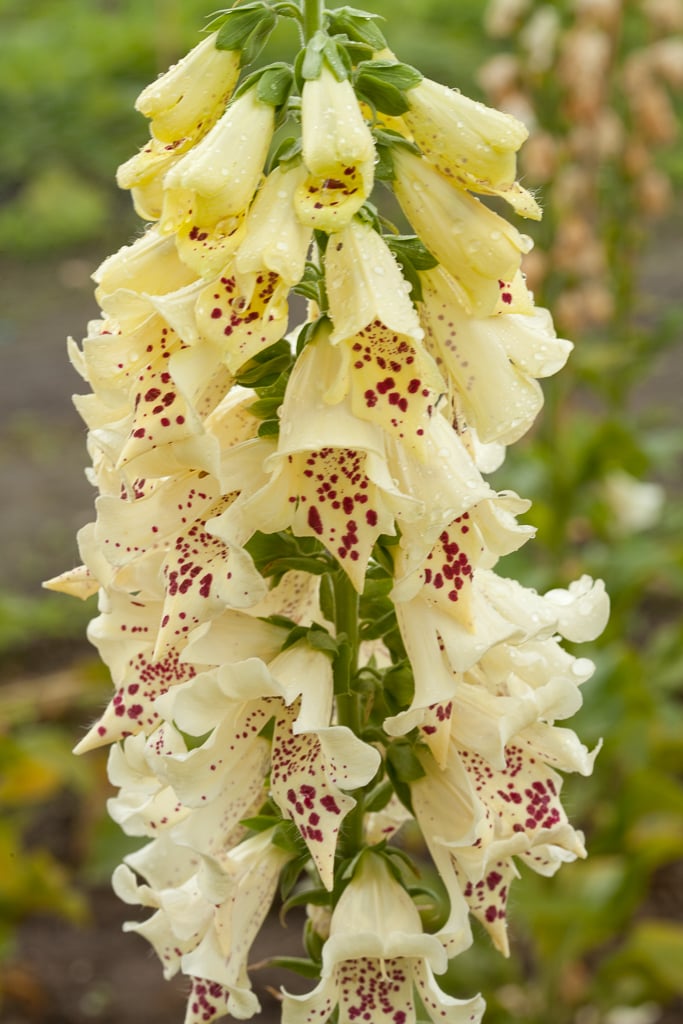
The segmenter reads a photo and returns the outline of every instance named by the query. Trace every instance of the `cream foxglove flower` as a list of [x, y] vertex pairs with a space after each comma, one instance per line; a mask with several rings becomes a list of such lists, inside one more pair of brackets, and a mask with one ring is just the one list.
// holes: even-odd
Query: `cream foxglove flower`
[[[196, 274], [180, 261], [173, 240], [159, 232], [158, 227], [152, 226], [132, 244], [123, 247], [105, 259], [93, 274], [93, 278], [97, 285], [95, 296], [101, 308], [112, 316], [117, 316], [119, 311], [108, 306], [108, 300], [121, 291], [123, 302], [127, 297], [132, 304], [134, 295], [159, 295], [174, 291], [196, 280]], [[147, 302], [145, 315], [150, 316], [152, 311]]]
[[[210, 858], [164, 836], [131, 856], [116, 870], [113, 880], [115, 891], [125, 902], [153, 908], [155, 912], [148, 920], [140, 924], [130, 922], [124, 927], [141, 935], [153, 945], [163, 964], [165, 976], [170, 979], [179, 970], [193, 978], [186, 1018], [187, 1024], [204, 1024], [229, 1012], [238, 1019], [248, 1019], [260, 1010], [259, 1001], [252, 991], [247, 971], [247, 960], [252, 944], [271, 905], [280, 872], [290, 855], [272, 843], [272, 831], [267, 831], [247, 839], [230, 849], [225, 840], [219, 856]], [[131, 868], [145, 879], [145, 884], [138, 884]]]
[[419, 84], [405, 93], [410, 109], [402, 116], [414, 140], [431, 163], [442, 173], [460, 187], [480, 193], [498, 195], [510, 203], [518, 214], [540, 220], [541, 212], [533, 197], [516, 183], [516, 152], [528, 136], [528, 130], [524, 124], [512, 116], [484, 105], [429, 79], [423, 78]]
[[275, 112], [273, 106], [259, 101], [253, 87], [233, 101], [208, 134], [169, 171], [164, 180], [164, 201], [160, 224], [163, 232], [176, 232], [181, 258], [204, 276], [218, 272], [239, 242], [244, 218], [261, 178], [274, 128]]
[[410, 285], [403, 277], [399, 265], [380, 234], [368, 224], [354, 218], [329, 241], [325, 256], [325, 279], [333, 330], [329, 338], [332, 344], [347, 341], [378, 320], [390, 330], [416, 342], [422, 340], [424, 333], [410, 297]]
[[[570, 826], [559, 798], [563, 779], [547, 765], [544, 745], [537, 746], [533, 729], [527, 738], [524, 730], [505, 748], [505, 766], [498, 770], [477, 753], [451, 739], [445, 767], [441, 769], [427, 753], [420, 759], [426, 774], [411, 785], [411, 795], [418, 822], [437, 867], [445, 880], [455, 872], [470, 910], [488, 930], [496, 946], [507, 955], [506, 906], [510, 882], [518, 875], [512, 856], [517, 856], [539, 874], [552, 875], [563, 862], [586, 856], [582, 836]], [[567, 730], [548, 728], [542, 737], [559, 767], [591, 774], [593, 757], [576, 740], [572, 758], [568, 758]]]
[[297, 215], [303, 224], [329, 232], [340, 230], [360, 208], [371, 193], [374, 181], [375, 148], [373, 139], [351, 84], [348, 80], [339, 81], [323, 61], [320, 77], [304, 82], [301, 117], [302, 125], [303, 160], [309, 174], [295, 192], [294, 202]]
[[392, 254], [381, 236], [368, 225], [354, 220], [329, 241], [325, 259], [326, 281], [333, 329], [328, 342], [338, 345], [343, 362], [338, 373], [337, 387], [329, 391], [329, 401], [336, 401], [350, 393], [352, 413], [362, 419], [376, 423], [406, 446], [422, 451], [431, 416], [444, 385], [434, 362], [420, 343], [423, 333], [409, 295], [409, 289]]
[[355, 805], [355, 800], [344, 792], [366, 784], [375, 774], [381, 762], [377, 751], [360, 740], [347, 727], [332, 725], [333, 695], [332, 666], [328, 656], [299, 643], [278, 655], [268, 667], [258, 658], [220, 668], [197, 678], [197, 684], [175, 689], [161, 704], [166, 710], [172, 701], [174, 719], [188, 734], [201, 735], [213, 727], [211, 737], [184, 757], [166, 759], [165, 775], [186, 804], [197, 807], [208, 806], [240, 771], [240, 764], [258, 739], [260, 730], [274, 717], [271, 751], [270, 792], [285, 818], [293, 820], [307, 845], [325, 886], [332, 889], [335, 846], [343, 819]]
[[239, 77], [241, 52], [216, 49], [217, 32], [204, 39], [179, 61], [146, 87], [139, 95], [136, 101], [135, 108], [151, 121], [150, 129], [153, 136], [164, 142], [199, 136], [206, 133], [222, 111], [231, 95]]
[[519, 270], [522, 253], [529, 251], [532, 243], [512, 226], [468, 193], [458, 189], [423, 157], [416, 156], [397, 147], [393, 157], [396, 175], [393, 185], [395, 193], [406, 215], [423, 242], [459, 285], [467, 312], [484, 317], [494, 311], [499, 295], [499, 282], [511, 281]]
[[322, 975], [319, 985], [307, 995], [284, 994], [282, 1024], [307, 1024], [326, 1019], [338, 1005], [340, 1024], [350, 1024], [358, 1020], [376, 1021], [381, 1018], [403, 1024], [416, 1024], [415, 991], [416, 990], [431, 1020], [451, 1024], [479, 1024], [485, 1005], [480, 995], [468, 1000], [454, 999], [440, 990], [433, 973], [442, 973], [447, 967], [446, 953], [438, 937], [423, 932], [419, 915], [411, 897], [395, 879], [382, 859], [367, 852], [361, 859], [354, 875], [333, 911], [328, 939], [324, 943]]
[[276, 167], [266, 178], [256, 196], [247, 218], [244, 238], [235, 254], [234, 267], [239, 277], [240, 285], [248, 296], [255, 285], [257, 276], [271, 272], [277, 274], [285, 291], [299, 282], [303, 276], [306, 258], [312, 240], [312, 229], [299, 221], [294, 210], [294, 196], [306, 177], [306, 168], [300, 163], [291, 168]]
[[485, 443], [494, 441], [507, 445], [519, 439], [530, 428], [542, 405], [543, 394], [535, 378], [552, 374], [562, 367], [572, 347], [570, 342], [557, 338], [548, 311], [536, 308], [532, 314], [506, 313], [483, 317], [468, 316], [460, 305], [455, 283], [441, 266], [421, 275], [424, 299], [419, 305], [421, 320], [426, 332], [425, 344], [451, 385], [456, 403], [468, 425], [476, 429], [478, 437]]
[[385, 442], [380, 428], [353, 415], [348, 398], [333, 405], [327, 398], [339, 380], [338, 350], [328, 343], [329, 324], [321, 326], [299, 356], [289, 379], [280, 415], [280, 432], [277, 451], [266, 459], [265, 468], [272, 478], [257, 492], [241, 499], [209, 528], [218, 536], [247, 536], [256, 530], [269, 534], [290, 527], [297, 536], [317, 537], [340, 563], [360, 592], [372, 548], [380, 533], [394, 533], [394, 518], [419, 514], [420, 500], [402, 495], [394, 483], [387, 463]]
[[198, 297], [195, 311], [196, 327], [200, 337], [218, 350], [230, 371], [235, 372], [252, 357], [269, 347], [286, 334], [288, 321], [288, 288], [276, 271], [264, 270], [244, 285], [231, 262], [223, 270], [219, 278], [206, 285]]

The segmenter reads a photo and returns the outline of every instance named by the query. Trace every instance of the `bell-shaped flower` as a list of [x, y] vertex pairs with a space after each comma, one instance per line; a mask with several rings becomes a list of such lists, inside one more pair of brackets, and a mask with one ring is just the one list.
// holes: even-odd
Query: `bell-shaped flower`
[[[114, 874], [114, 889], [125, 902], [154, 908], [155, 912], [145, 923], [126, 923], [125, 930], [137, 932], [153, 945], [163, 964], [165, 976], [170, 979], [179, 969], [193, 979], [185, 1021], [200, 1024], [228, 1013], [239, 1019], [251, 1018], [260, 1008], [258, 1000], [252, 991], [247, 972], [247, 959], [254, 940], [271, 905], [280, 872], [290, 855], [272, 843], [272, 830], [248, 838], [231, 848], [225, 842], [218, 858], [210, 858], [180, 844], [173, 843], [165, 836], [127, 858]], [[145, 883], [137, 884], [133, 870], [145, 879]]]
[[268, 534], [291, 527], [296, 535], [316, 537], [341, 564], [359, 591], [363, 588], [366, 568], [374, 542], [381, 533], [394, 533], [394, 517], [419, 513], [419, 500], [404, 497], [394, 485], [386, 461], [385, 446], [381, 429], [354, 416], [347, 400], [332, 405], [326, 397], [338, 380], [337, 352], [326, 339], [328, 327], [321, 328], [318, 336], [308, 343], [297, 360], [289, 380], [280, 416], [280, 432], [277, 451], [266, 460], [266, 469], [273, 475], [257, 493], [236, 502], [234, 508], [210, 525], [217, 536], [250, 536], [256, 529]]
[[225, 106], [237, 82], [240, 71], [240, 52], [216, 49], [217, 32], [205, 38], [178, 62], [143, 89], [136, 101], [135, 108], [151, 121], [150, 130], [155, 138], [167, 142], [188, 137], [196, 138], [208, 131]]
[[326, 252], [326, 280], [333, 330], [328, 341], [338, 346], [343, 360], [335, 388], [329, 392], [329, 401], [338, 401], [348, 393], [354, 415], [379, 425], [403, 444], [422, 451], [425, 432], [444, 384], [434, 362], [421, 345], [422, 331], [409, 295], [409, 287], [388, 247], [379, 234], [369, 225], [354, 220], [331, 239]]
[[367, 784], [379, 767], [379, 753], [356, 737], [347, 727], [331, 725], [333, 696], [331, 659], [301, 643], [279, 654], [267, 667], [259, 658], [221, 667], [218, 671], [198, 677], [197, 685], [179, 688], [168, 696], [173, 705], [173, 719], [189, 734], [201, 735], [213, 727], [212, 736], [184, 757], [167, 759], [165, 772], [174, 789], [189, 806], [207, 806], [241, 770], [240, 765], [257, 742], [260, 730], [274, 716], [271, 758], [270, 790], [284, 817], [293, 819], [310, 851], [325, 886], [332, 889], [334, 856], [339, 830], [347, 813], [355, 806], [355, 800], [343, 792]]
[[303, 160], [309, 173], [295, 193], [294, 202], [297, 215], [303, 224], [329, 233], [341, 229], [361, 207], [372, 191], [374, 180], [375, 149], [373, 138], [349, 80], [339, 81], [323, 61], [320, 77], [304, 82], [301, 117], [302, 125]]
[[522, 216], [540, 220], [541, 212], [533, 197], [516, 183], [516, 153], [529, 134], [524, 124], [511, 115], [486, 106], [436, 82], [425, 78], [405, 94], [410, 107], [402, 116], [419, 148], [439, 171], [459, 186], [477, 192], [502, 196]]
[[[119, 310], [112, 310], [108, 300], [119, 292], [143, 295], [158, 295], [174, 291], [195, 280], [196, 274], [180, 261], [172, 239], [161, 234], [157, 227], [153, 226], [131, 244], [123, 247], [105, 259], [93, 274], [93, 278], [97, 285], [95, 296], [102, 309], [118, 318]], [[147, 305], [145, 313], [148, 317], [152, 311]]]
[[191, 631], [203, 622], [221, 614], [227, 606], [238, 609], [248, 607], [263, 597], [267, 589], [263, 579], [256, 569], [250, 556], [238, 544], [224, 541], [207, 530], [207, 522], [222, 513], [237, 496], [237, 492], [222, 497], [176, 536], [163, 560], [162, 571], [166, 593], [161, 621], [153, 657], [161, 657], [169, 649], [187, 640]]
[[160, 724], [160, 716], [154, 705], [156, 698], [173, 686], [193, 678], [197, 671], [191, 663], [181, 662], [179, 649], [172, 647], [159, 659], [153, 659], [153, 653], [162, 606], [160, 601], [145, 600], [138, 594], [133, 596], [121, 591], [111, 590], [100, 595], [100, 615], [91, 621], [88, 628], [88, 638], [96, 647], [102, 659], [109, 669], [115, 689], [114, 695], [102, 715], [75, 748], [75, 753], [82, 753], [139, 732], [150, 733]]
[[167, 173], [164, 182], [164, 201], [160, 224], [163, 232], [179, 232], [178, 240], [181, 257], [204, 276], [219, 270], [239, 242], [238, 231], [260, 181], [274, 128], [275, 110], [270, 104], [259, 102], [253, 87], [233, 101], [208, 134]]
[[571, 343], [556, 337], [549, 312], [536, 308], [532, 314], [507, 313], [483, 317], [468, 316], [460, 304], [455, 283], [442, 267], [421, 274], [424, 300], [419, 306], [421, 320], [426, 332], [425, 344], [448, 380], [465, 421], [476, 430], [481, 441], [509, 444], [519, 439], [531, 426], [542, 405], [543, 394], [535, 378], [552, 374], [561, 368], [572, 348]]
[[192, 146], [196, 140], [190, 137], [164, 142], [152, 137], [139, 151], [118, 167], [116, 175], [117, 183], [120, 189], [130, 190], [135, 211], [144, 221], [155, 221], [160, 217], [163, 205], [163, 185], [166, 174]]
[[494, 768], [486, 759], [452, 738], [445, 767], [441, 769], [429, 754], [421, 758], [426, 775], [411, 785], [411, 795], [416, 816], [434, 861], [450, 891], [456, 875], [470, 909], [488, 930], [496, 946], [507, 955], [506, 906], [510, 882], [518, 875], [512, 856], [519, 856], [529, 867], [541, 874], [551, 875], [566, 861], [585, 856], [583, 837], [570, 826], [560, 800], [562, 779], [547, 763], [546, 748], [560, 768], [591, 774], [593, 757], [576, 741], [568, 745], [567, 730], [546, 726], [540, 746], [534, 733], [525, 738], [525, 729], [506, 747], [504, 768]]
[[396, 175], [393, 185], [394, 191], [409, 221], [426, 246], [458, 284], [467, 312], [486, 317], [493, 312], [499, 297], [499, 281], [511, 281], [519, 269], [522, 253], [529, 251], [532, 243], [506, 221], [468, 193], [457, 188], [427, 160], [397, 147], [394, 157]]
[[171, 756], [184, 753], [186, 748], [183, 738], [171, 725], [160, 726], [149, 738], [143, 733], [128, 737], [120, 744], [115, 744], [110, 748], [107, 771], [110, 782], [119, 789], [118, 794], [106, 802], [109, 814], [127, 835], [153, 837], [181, 822], [190, 812], [176, 793], [158, 774], [162, 756], [167, 754]]
[[263, 270], [244, 286], [232, 263], [223, 268], [219, 278], [206, 285], [198, 297], [195, 311], [196, 327], [200, 337], [211, 344], [219, 352], [229, 370], [234, 373], [249, 359], [268, 348], [286, 334], [288, 321], [288, 286], [274, 270]]
[[306, 168], [300, 163], [290, 168], [279, 166], [273, 169], [263, 183], [257, 194], [247, 217], [244, 237], [235, 255], [234, 267], [239, 277], [241, 286], [247, 294], [256, 287], [258, 276], [271, 272], [277, 274], [285, 288], [289, 289], [300, 281], [304, 273], [306, 257], [311, 243], [312, 229], [299, 221], [295, 214], [293, 203], [294, 196], [306, 176]]
[[391, 873], [384, 859], [367, 852], [360, 860], [352, 879], [342, 894], [332, 914], [329, 936], [324, 945], [322, 974], [320, 984], [306, 996], [284, 993], [282, 1024], [310, 1024], [327, 1019], [338, 1005], [340, 1024], [350, 1024], [358, 1020], [374, 1021], [384, 1019], [403, 1024], [416, 1024], [415, 990], [432, 1021], [450, 1024], [479, 1024], [485, 1007], [480, 995], [468, 1000], [455, 999], [441, 990], [433, 976], [446, 970], [447, 959], [444, 947], [437, 937], [423, 932], [419, 915], [411, 897]]
[[349, 340], [377, 320], [381, 321], [388, 329], [415, 342], [420, 341], [424, 334], [410, 297], [410, 286], [403, 276], [399, 265], [382, 237], [371, 225], [355, 218], [330, 240], [325, 255], [325, 280], [333, 329], [329, 338], [332, 344]]

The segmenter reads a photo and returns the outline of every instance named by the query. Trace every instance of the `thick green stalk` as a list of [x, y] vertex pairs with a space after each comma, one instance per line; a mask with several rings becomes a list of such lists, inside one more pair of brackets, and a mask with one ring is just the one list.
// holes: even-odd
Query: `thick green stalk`
[[323, 26], [324, 0], [304, 0], [303, 10], [304, 20], [304, 34], [306, 42], [312, 38], [317, 31], [321, 30]]
[[[334, 675], [338, 724], [347, 726], [355, 735], [359, 735], [362, 725], [361, 696], [351, 690], [358, 668], [359, 644], [359, 597], [347, 575], [342, 571], [336, 571], [332, 577], [334, 596], [336, 634], [345, 636], [346, 644], [342, 654], [335, 660]], [[357, 802], [355, 807], [345, 818], [342, 835], [342, 852], [350, 857], [362, 847], [363, 837], [364, 796], [362, 789], [353, 793]]]

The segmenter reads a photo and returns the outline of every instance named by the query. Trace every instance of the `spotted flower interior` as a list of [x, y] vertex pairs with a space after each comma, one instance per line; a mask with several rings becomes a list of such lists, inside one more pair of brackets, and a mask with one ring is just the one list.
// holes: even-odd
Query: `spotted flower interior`
[[[303, 971], [320, 982], [307, 995], [281, 994], [285, 1024], [362, 1020], [479, 1022], [485, 1007], [480, 995], [448, 996], [434, 978], [472, 942], [472, 916], [506, 955], [508, 894], [522, 864], [545, 876], [586, 851], [560, 803], [561, 772], [590, 773], [594, 757], [560, 721], [577, 711], [593, 665], [566, 652], [561, 643], [595, 639], [608, 617], [604, 586], [587, 578], [541, 596], [495, 570], [500, 560], [534, 533], [517, 519], [529, 502], [491, 486], [486, 476], [531, 426], [543, 404], [539, 379], [559, 371], [571, 350], [526, 287], [520, 261], [532, 243], [485, 200], [501, 196], [519, 217], [540, 217], [537, 201], [515, 181], [516, 153], [528, 134], [522, 123], [428, 80], [389, 51], [372, 15], [346, 8], [325, 12], [318, 1], [282, 4], [260, 1], [219, 14], [199, 46], [141, 93], [137, 107], [149, 120], [150, 139], [118, 172], [146, 226], [94, 273], [101, 316], [69, 355], [90, 391], [75, 400], [87, 430], [96, 518], [78, 535], [83, 564], [46, 585], [82, 598], [99, 593], [99, 612], [88, 632], [112, 676], [113, 698], [76, 750], [110, 745], [111, 815], [126, 833], [147, 840], [113, 875], [116, 892], [149, 915], [126, 926], [150, 940], [168, 978], [180, 971], [189, 978], [186, 1024], [204, 1024], [226, 1014], [245, 1020], [261, 1010], [249, 972], [250, 949], [274, 900], [308, 905]], [[410, 891], [400, 828], [409, 820], [422, 833], [426, 858], [445, 884], [438, 926], [425, 924]], [[289, 18], [301, 28], [302, 48], [290, 64], [252, 65], [268, 35]], [[382, 213], [382, 190], [393, 193], [407, 221], [398, 229]]]

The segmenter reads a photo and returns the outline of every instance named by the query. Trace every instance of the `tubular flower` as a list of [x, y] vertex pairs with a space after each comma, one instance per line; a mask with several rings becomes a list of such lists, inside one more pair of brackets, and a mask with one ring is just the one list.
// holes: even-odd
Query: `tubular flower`
[[375, 153], [374, 141], [349, 80], [339, 81], [324, 62], [319, 77], [305, 82], [302, 94], [302, 134], [303, 160], [309, 174], [298, 187], [294, 200], [297, 215], [303, 224], [329, 232], [341, 229], [360, 208], [368, 197], [373, 188]]
[[214, 33], [203, 40], [181, 60], [144, 89], [136, 100], [135, 108], [151, 121], [150, 129], [154, 137], [163, 142], [201, 135], [208, 131], [226, 105], [238, 80], [240, 67], [240, 52], [216, 49], [217, 34]]
[[516, 182], [516, 153], [529, 134], [526, 126], [512, 116], [490, 108], [436, 82], [423, 78], [421, 82], [406, 93], [410, 109], [402, 116], [415, 141], [425, 155], [438, 170], [460, 187], [476, 192], [501, 196], [522, 216], [540, 220], [541, 212], [533, 197]]
[[232, 102], [207, 135], [169, 170], [164, 180], [164, 196], [160, 222], [162, 232], [175, 232], [180, 256], [191, 267], [204, 276], [219, 269], [237, 246], [242, 236], [242, 223], [261, 178], [274, 127], [275, 113], [271, 105], [259, 101], [254, 90], [250, 89]]
[[498, 297], [498, 282], [510, 280], [519, 269], [522, 254], [529, 250], [531, 243], [507, 222], [466, 192], [459, 190], [424, 158], [398, 150], [394, 157], [396, 172], [394, 191], [405, 213], [428, 248], [460, 286], [467, 311], [480, 316], [492, 313]]
[[499, 313], [486, 317], [468, 316], [460, 305], [458, 291], [454, 282], [442, 267], [421, 274], [424, 300], [419, 306], [421, 321], [426, 331], [425, 344], [449, 382], [460, 418], [476, 429], [480, 439], [485, 442], [497, 441], [507, 445], [522, 437], [532, 424], [542, 405], [543, 394], [535, 378], [551, 375], [560, 369], [571, 351], [571, 343], [556, 337], [550, 316], [546, 310], [535, 308], [531, 314]]
[[284, 993], [283, 1024], [307, 1024], [326, 1019], [337, 1005], [340, 1024], [349, 1024], [358, 1019], [374, 1020], [380, 1014], [390, 1020], [413, 1024], [416, 1019], [414, 990], [418, 993], [429, 1016], [434, 1021], [446, 1021], [450, 1024], [470, 1024], [481, 1020], [484, 1008], [482, 997], [459, 1001], [447, 995], [437, 985], [433, 972], [442, 973], [446, 967], [446, 953], [437, 937], [423, 933], [418, 911], [404, 888], [393, 878], [383, 860], [368, 853], [363, 859], [333, 912], [328, 939], [324, 947], [321, 983], [310, 994], [301, 997]]
[[[279, 18], [294, 17], [296, 5], [255, 2], [219, 13], [216, 32], [140, 94], [137, 107], [150, 119], [151, 141], [118, 170], [147, 226], [139, 238], [104, 261], [94, 274], [99, 313], [68, 357], [90, 390], [73, 400], [86, 428], [96, 514], [77, 534], [82, 564], [46, 585], [99, 604], [87, 634], [112, 676], [111, 698], [76, 748], [79, 753], [109, 744], [110, 815], [127, 834], [148, 840], [115, 871], [114, 888], [123, 901], [149, 908], [149, 918], [125, 925], [151, 942], [168, 978], [180, 971], [190, 980], [186, 1024], [206, 1024], [223, 1015], [246, 1020], [261, 1008], [247, 970], [249, 952], [279, 887], [284, 909], [307, 904], [305, 973], [321, 979], [307, 995], [283, 995], [283, 1024], [321, 1024], [337, 1009], [339, 1021], [480, 1023], [484, 1000], [448, 997], [434, 980], [472, 941], [472, 916], [506, 954], [507, 895], [520, 861], [543, 875], [586, 853], [561, 804], [561, 772], [590, 773], [594, 756], [562, 722], [577, 710], [594, 666], [561, 646], [596, 638], [607, 618], [605, 587], [586, 576], [542, 596], [498, 572], [498, 561], [531, 538], [526, 499], [493, 488], [485, 474], [500, 466], [508, 446], [529, 430], [542, 405], [540, 379], [561, 369], [572, 345], [556, 337], [549, 312], [536, 308], [520, 267], [530, 242], [475, 194], [500, 196], [524, 217], [538, 214], [534, 199], [515, 182], [516, 153], [527, 134], [520, 122], [423, 79], [382, 47], [372, 18], [349, 7], [327, 13], [318, 31], [306, 0], [305, 45], [292, 68], [280, 63], [239, 76]], [[437, 929], [424, 926], [394, 837], [408, 820], [421, 831], [441, 881]], [[376, 169], [399, 202], [415, 234], [392, 231], [371, 201]], [[304, 323], [289, 324], [301, 298], [308, 300]]]

